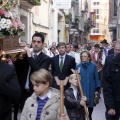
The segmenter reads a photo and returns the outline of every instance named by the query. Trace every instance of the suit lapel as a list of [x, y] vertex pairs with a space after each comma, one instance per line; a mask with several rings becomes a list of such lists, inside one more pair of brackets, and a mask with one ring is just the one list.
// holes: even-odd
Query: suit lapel
[[59, 61], [59, 55], [57, 55], [56, 58], [56, 65], [58, 68], [58, 69], [60, 73]]
[[44, 53], [42, 51], [35, 60], [37, 62], [35, 63], [40, 62], [40, 59], [42, 59]]

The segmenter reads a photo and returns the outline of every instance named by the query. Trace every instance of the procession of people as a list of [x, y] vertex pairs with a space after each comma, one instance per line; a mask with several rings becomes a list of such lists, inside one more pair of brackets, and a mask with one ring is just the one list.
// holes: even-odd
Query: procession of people
[[[60, 42], [56, 43], [54, 42], [48, 48], [44, 41], [45, 41], [44, 35], [38, 32], [33, 35], [30, 47], [20, 44], [23, 50], [21, 58], [19, 53], [13, 60], [11, 58], [12, 64], [6, 60], [7, 61], [3, 61], [2, 46], [0, 45], [0, 80], [0, 120], [12, 120], [12, 111], [14, 114], [14, 120], [18, 120], [18, 113], [20, 110], [21, 114], [20, 120], [92, 120], [92, 114], [96, 106], [99, 102], [101, 92], [103, 92], [104, 102], [105, 102], [106, 110], [105, 117], [106, 115], [106, 120], [120, 120], [120, 39], [114, 40], [114, 45], [109, 44], [106, 39], [102, 40], [100, 44], [89, 44], [85, 45], [80, 43], [76, 44]], [[63, 104], [61, 104], [61, 80], [64, 87], [63, 100]], [[61, 105], [63, 108], [64, 113], [61, 113]], [[81, 87], [79, 90], [79, 84], [80, 83]], [[10, 55], [9, 57], [6, 59], [10, 59]]]

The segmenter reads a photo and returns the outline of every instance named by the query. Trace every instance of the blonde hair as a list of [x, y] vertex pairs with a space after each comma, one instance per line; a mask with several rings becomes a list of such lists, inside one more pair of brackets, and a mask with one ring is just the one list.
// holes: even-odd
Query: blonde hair
[[77, 74], [71, 74], [69, 77], [69, 79], [71, 79], [77, 76], [75, 75]]
[[52, 76], [50, 72], [44, 69], [40, 69], [40, 70], [33, 72], [30, 78], [31, 81], [35, 81], [36, 83], [41, 84], [39, 83], [46, 84], [48, 81], [50, 87], [52, 84]]

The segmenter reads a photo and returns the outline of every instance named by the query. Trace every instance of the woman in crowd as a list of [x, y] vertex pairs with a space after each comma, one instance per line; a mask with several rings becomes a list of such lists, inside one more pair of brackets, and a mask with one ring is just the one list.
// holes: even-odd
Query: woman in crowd
[[93, 107], [94, 107], [96, 103], [95, 102], [95, 95], [99, 93], [100, 83], [98, 76], [97, 68], [95, 64], [91, 62], [91, 56], [89, 52], [87, 51], [82, 51], [80, 55], [81, 61], [81, 63], [76, 66], [76, 70], [78, 70], [80, 67], [80, 73], [79, 73], [81, 77], [81, 83], [83, 91], [85, 95], [89, 101], [88, 109], [89, 113], [90, 120], [92, 120], [92, 119], [91, 115], [92, 117]]

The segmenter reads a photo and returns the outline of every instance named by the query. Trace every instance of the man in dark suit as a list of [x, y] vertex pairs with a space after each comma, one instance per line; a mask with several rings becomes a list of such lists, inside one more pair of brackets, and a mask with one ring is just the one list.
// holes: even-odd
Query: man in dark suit
[[106, 57], [108, 54], [108, 49], [109, 51], [108, 46], [108, 44], [106, 39], [105, 39], [99, 43], [103, 44], [102, 45], [102, 49], [103, 47], [102, 51], [105, 55]]
[[[104, 100], [106, 108], [106, 120], [119, 120], [120, 118], [120, 53], [116, 55], [109, 63], [108, 68], [107, 66], [108, 73], [105, 78], [104, 83], [103, 92]], [[120, 49], [119, 50], [120, 52]]]
[[58, 47], [59, 55], [56, 56], [52, 58], [52, 74], [54, 79], [53, 82], [53, 87], [54, 87], [59, 89], [61, 79], [62, 81], [63, 79], [65, 88], [66, 89], [69, 87], [68, 80], [69, 75], [73, 73], [72, 72], [71, 69], [75, 69], [76, 64], [75, 62], [75, 58], [72, 57], [66, 54], [65, 52], [66, 48], [65, 50], [65, 44], [64, 42], [60, 42], [59, 44], [58, 42]]
[[[30, 76], [33, 72], [38, 70], [42, 68], [46, 69], [47, 70], [48, 70], [51, 63], [51, 58], [43, 53], [42, 51], [42, 47], [44, 42], [44, 35], [40, 33], [35, 33], [32, 37], [32, 41], [31, 45], [32, 49], [30, 52], [30, 49], [28, 47], [24, 47], [25, 52], [23, 56], [23, 59], [19, 59], [15, 61], [16, 72], [17, 72], [19, 83], [22, 91], [22, 95], [20, 100], [21, 108], [22, 110], [24, 105], [24, 104], [26, 100], [33, 92], [33, 90], [32, 85], [30, 80]], [[16, 119], [16, 116], [15, 117]]]
[[[116, 55], [120, 53], [120, 42], [116, 42], [114, 50], [114, 54], [109, 55], [106, 57], [105, 64], [103, 70], [103, 78], [102, 82], [103, 90], [103, 94], [105, 94], [105, 92], [104, 88], [106, 88], [106, 82], [109, 70], [108, 66], [111, 61], [113, 60]], [[106, 120], [113, 120], [111, 116], [109, 115], [107, 111], [106, 112]], [[105, 102], [105, 104], [106, 104], [106, 103]]]
[[120, 53], [119, 48], [120, 50], [120, 42], [116, 42], [114, 50], [114, 53], [109, 55], [106, 57], [104, 66], [103, 71], [105, 71], [110, 61], [119, 53]]
[[11, 120], [12, 116], [11, 118], [11, 103], [14, 102], [18, 102], [18, 101], [20, 97], [20, 88], [17, 77], [14, 66], [12, 65], [7, 64], [6, 62], [1, 60], [2, 54], [2, 47], [0, 44], [0, 120]]
[[109, 51], [108, 49], [108, 55], [113, 54], [114, 54], [114, 49], [116, 41], [116, 39], [113, 39], [112, 42], [112, 47]]
[[103, 71], [105, 71], [110, 61], [114, 58], [115, 54], [111, 54], [107, 56], [106, 55], [105, 63], [103, 69]]

